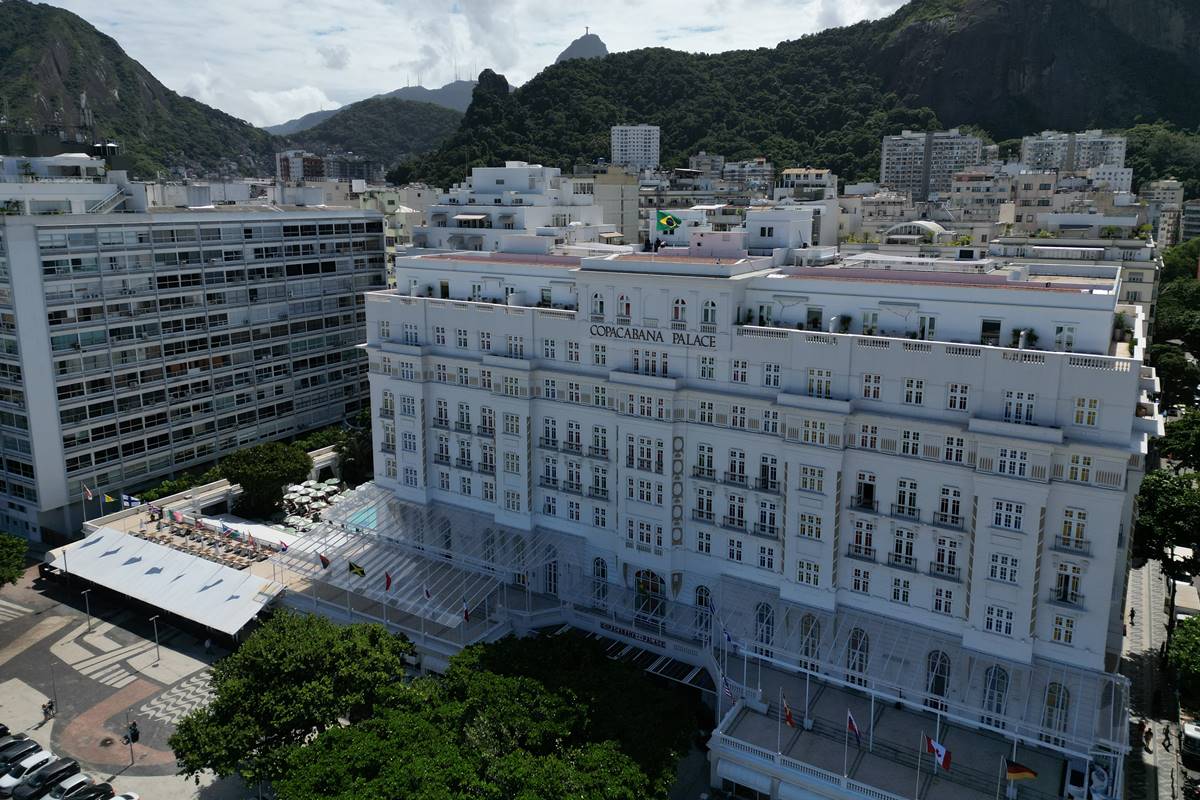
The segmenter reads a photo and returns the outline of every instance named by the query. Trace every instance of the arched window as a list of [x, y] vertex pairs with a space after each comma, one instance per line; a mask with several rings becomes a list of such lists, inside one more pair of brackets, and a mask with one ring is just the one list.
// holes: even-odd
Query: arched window
[[846, 681], [862, 686], [866, 686], [866, 676], [869, 660], [869, 639], [866, 633], [860, 628], [855, 628], [851, 632], [847, 645], [846, 666], [847, 670]]
[[711, 601], [711, 592], [707, 586], [701, 585], [695, 589], [694, 598], [695, 609], [694, 614], [694, 620], [695, 638], [707, 643], [711, 639], [710, 623], [712, 606]]
[[675, 322], [686, 322], [686, 301], [681, 298], [676, 298], [672, 304], [672, 320]]
[[715, 301], [711, 300], [707, 300], [703, 303], [702, 310], [702, 323], [715, 325], [717, 322], [717, 305]]
[[593, 294], [591, 304], [591, 313], [594, 315], [603, 316], [605, 313], [605, 305], [603, 295], [598, 292]]
[[607, 604], [607, 595], [608, 591], [607, 576], [607, 564], [605, 560], [597, 557], [593, 560], [592, 571], [592, 595], [593, 605], [598, 608], [605, 608]]
[[801, 666], [815, 672], [819, 670], [820, 625], [814, 615], [806, 614], [801, 618], [800, 629], [801, 642], [800, 649], [802, 658], [800, 662]]
[[985, 712], [981, 719], [984, 723], [997, 728], [1005, 728], [1005, 723], [1004, 719], [1009, 681], [1007, 673], [1002, 667], [992, 666], [985, 671], [985, 678], [983, 703]]
[[665, 595], [663, 579], [651, 570], [639, 570], [635, 575], [636, 605], [637, 618], [639, 622], [657, 624], [665, 612]]
[[621, 294], [618, 299], [617, 310], [617, 316], [623, 318], [627, 321], [631, 318], [631, 302], [627, 295]]
[[930, 652], [927, 658], [926, 698], [925, 705], [930, 708], [944, 711], [946, 707], [945, 698], [948, 692], [950, 665], [949, 657], [939, 649]]
[[1046, 688], [1042, 725], [1044, 729], [1040, 737], [1044, 741], [1061, 746], [1065, 744], [1064, 739], [1053, 734], [1060, 733], [1066, 733], [1070, 700], [1068, 690], [1059, 683], [1050, 683]]
[[771, 649], [774, 637], [774, 610], [768, 603], [762, 602], [756, 605], [755, 614], [755, 650], [757, 654], [770, 657], [773, 653]]

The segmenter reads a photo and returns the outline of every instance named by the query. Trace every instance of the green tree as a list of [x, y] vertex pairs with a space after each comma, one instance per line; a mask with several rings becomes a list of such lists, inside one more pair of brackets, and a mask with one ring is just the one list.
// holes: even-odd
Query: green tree
[[180, 774], [192, 775], [209, 770], [221, 776], [239, 774], [250, 784], [284, 777], [290, 752], [316, 734], [338, 724], [339, 718], [360, 719], [372, 716], [381, 700], [397, 687], [404, 671], [404, 657], [414, 650], [404, 637], [390, 634], [380, 625], [355, 624], [343, 627], [321, 616], [278, 611], [231, 655], [213, 665], [211, 683], [214, 697], [209, 704], [185, 715], [168, 741], [176, 756]]
[[1177, 473], [1184, 469], [1195, 471], [1200, 470], [1200, 410], [1189, 408], [1182, 416], [1168, 423], [1165, 427], [1165, 435], [1157, 440], [1156, 445], [1160, 453], [1175, 463], [1172, 468]]
[[28, 540], [9, 534], [0, 534], [0, 587], [10, 584], [15, 584], [23, 575], [26, 565], [26, 558], [28, 547]]
[[1200, 264], [1200, 238], [1187, 241], [1163, 251], [1162, 256], [1164, 265], [1161, 277], [1163, 284], [1182, 278], [1195, 280], [1197, 276], [1198, 264]]
[[[1134, 552], [1141, 557], [1159, 560], [1168, 578], [1169, 608], [1174, 609], [1175, 589], [1175, 578], [1195, 572], [1197, 561], [1194, 555], [1189, 561], [1179, 560], [1176, 556], [1176, 548], [1190, 548], [1194, 553], [1200, 549], [1200, 528], [1195, 523], [1200, 517], [1200, 489], [1197, 488], [1193, 473], [1174, 474], [1165, 470], [1155, 470], [1143, 478], [1137, 499], [1138, 513], [1134, 535]], [[1168, 640], [1174, 627], [1174, 612], [1168, 614]]]
[[1181, 347], [1170, 344], [1155, 344], [1150, 347], [1150, 360], [1155, 369], [1160, 382], [1160, 398], [1165, 407], [1179, 404], [1190, 405], [1194, 402], [1200, 382], [1200, 368]]
[[1192, 616], [1183, 620], [1178, 624], [1171, 640], [1168, 652], [1169, 661], [1176, 671], [1178, 682], [1187, 704], [1193, 707], [1200, 705], [1200, 617]]
[[307, 452], [331, 446], [338, 446], [344, 438], [344, 428], [340, 425], [334, 425], [308, 433], [294, 440], [293, 444]]
[[219, 465], [221, 476], [241, 486], [244, 492], [238, 501], [237, 508], [240, 513], [253, 517], [267, 517], [279, 506], [282, 500], [283, 490], [288, 484], [305, 480], [312, 468], [312, 460], [304, 450], [292, 444], [270, 442], [238, 450], [223, 458]]
[[372, 421], [369, 409], [363, 409], [349, 424], [343, 431], [337, 446], [342, 479], [352, 486], [374, 478], [374, 450], [372, 438]]

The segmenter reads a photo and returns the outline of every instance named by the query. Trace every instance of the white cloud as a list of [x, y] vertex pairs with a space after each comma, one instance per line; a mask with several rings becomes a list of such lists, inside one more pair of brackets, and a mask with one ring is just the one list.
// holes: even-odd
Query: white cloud
[[52, 0], [81, 16], [109, 35], [167, 86], [259, 125], [273, 124], [325, 107], [343, 104], [418, 81], [431, 88], [489, 67], [506, 75], [511, 83], [520, 84], [539, 72], [590, 25], [613, 52], [656, 45], [702, 53], [771, 46], [829, 26], [890, 14], [903, 0], [658, 0], [613, 0], [598, 4], [552, 3], [537, 0], [257, 0], [253, 3], [125, 0]]

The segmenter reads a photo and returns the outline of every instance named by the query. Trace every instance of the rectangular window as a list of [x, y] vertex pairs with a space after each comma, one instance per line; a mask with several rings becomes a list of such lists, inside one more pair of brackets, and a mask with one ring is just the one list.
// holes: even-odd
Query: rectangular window
[[699, 374], [701, 379], [708, 380], [715, 380], [715, 357], [709, 356], [699, 356]]
[[862, 396], [864, 399], [879, 400], [881, 391], [881, 376], [878, 374], [872, 374], [868, 373], [863, 375], [863, 385]]
[[948, 384], [948, 392], [947, 407], [949, 410], [962, 411], [969, 411], [969, 388], [968, 384], [954, 383]]
[[490, 391], [493, 389], [492, 374], [491, 370], [485, 369], [480, 369], [480, 385], [482, 389]]
[[802, 491], [817, 493], [823, 493], [824, 489], [824, 480], [825, 472], [824, 468], [805, 465], [801, 465], [799, 472], [799, 484], [798, 488]]
[[892, 587], [892, 601], [904, 604], [909, 604], [910, 598], [911, 583], [909, 579], [893, 578]]
[[799, 535], [808, 538], [817, 540], [821, 539], [821, 517], [815, 514], [801, 513], [799, 516]]
[[446, 329], [442, 326], [434, 326], [434, 334], [435, 344], [440, 345], [446, 345]]
[[1068, 480], [1075, 482], [1087, 483], [1090, 482], [1090, 476], [1092, 465], [1092, 457], [1075, 454], [1070, 457], [1068, 473]]
[[607, 510], [603, 507], [598, 506], [593, 508], [593, 526], [602, 529], [607, 527]]
[[520, 501], [521, 497], [520, 492], [509, 490], [504, 491], [504, 506], [507, 511], [514, 512], [521, 512], [521, 505]]
[[737, 428], [746, 428], [748, 415], [746, 406], [737, 404], [731, 405], [730, 422], [730, 427]]
[[911, 430], [903, 430], [901, 440], [901, 451], [902, 455], [920, 457], [920, 432]]
[[469, 335], [467, 329], [456, 329], [456, 346], [461, 349], [467, 349], [469, 346]]
[[798, 561], [797, 576], [797, 581], [801, 584], [813, 587], [819, 587], [819, 575], [820, 567], [819, 563], [801, 559]]
[[731, 538], [728, 543], [728, 557], [730, 561], [741, 562], [743, 554], [743, 540]]
[[505, 434], [516, 435], [520, 435], [520, 417], [516, 414], [508, 413], [504, 413], [503, 418], [503, 430]]
[[715, 405], [713, 401], [699, 401], [699, 422], [703, 424], [714, 424], [714, 413]]
[[404, 485], [411, 487], [416, 487], [418, 484], [418, 474], [416, 468], [412, 467], [405, 467], [404, 472]]
[[822, 421], [805, 419], [803, 423], [802, 436], [802, 443], [821, 446], [826, 445], [826, 423]]
[[852, 590], [856, 592], [865, 593], [869, 593], [870, 589], [870, 571], [866, 569], [855, 567], [852, 572]]
[[770, 570], [774, 570], [775, 552], [773, 547], [765, 545], [760, 545], [759, 550], [759, 568]]
[[576, 522], [580, 521], [580, 515], [581, 507], [579, 501], [568, 501], [568, 520]]
[[579, 363], [580, 359], [580, 354], [579, 343], [574, 341], [568, 341], [566, 345], [567, 358], [566, 360], [571, 363]]
[[985, 625], [985, 629], [989, 632], [1004, 636], [1012, 636], [1013, 611], [1000, 606], [989, 605], [986, 610]]
[[550, 400], [557, 400], [557, 380], [550, 378], [545, 378], [543, 384], [543, 398]]
[[601, 386], [595, 386], [593, 392], [593, 406], [604, 408], [607, 408], [607, 387]]
[[699, 531], [697, 534], [697, 552], [704, 554], [711, 554], [711, 545], [712, 537], [710, 532], [706, 531]]
[[400, 415], [411, 417], [415, 416], [415, 397], [406, 395], [400, 397]]
[[779, 364], [773, 363], [765, 363], [763, 366], [763, 386], [770, 388], [779, 388], [781, 385], [781, 368]]
[[952, 615], [953, 611], [953, 590], [945, 588], [939, 587], [934, 590], [933, 612]]
[[504, 452], [504, 465], [505, 472], [513, 474], [520, 474], [520, 458], [519, 454], [511, 452]]
[[905, 381], [904, 404], [919, 405], [923, 404], [924, 390], [924, 379], [906, 378]]
[[825, 398], [832, 398], [832, 370], [828, 369], [816, 369], [810, 368], [808, 372], [807, 391], [809, 396]]
[[1078, 426], [1084, 426], [1093, 427], [1097, 425], [1099, 399], [1081, 398], [1076, 398], [1075, 403], [1074, 424]]
[[495, 484], [490, 481], [484, 481], [482, 485], [482, 496], [485, 501], [490, 502], [495, 502]]
[[1017, 424], [1034, 424], [1034, 408], [1036, 397], [1035, 393], [1007, 390], [1005, 394], [1004, 421]]
[[745, 360], [736, 359], [732, 361], [731, 370], [731, 382], [736, 383], [746, 383], [748, 372], [748, 362]]
[[556, 340], [550, 339], [545, 339], [543, 342], [543, 358], [550, 360], [556, 359]]
[[993, 523], [994, 527], [1010, 530], [1021, 531], [1024, 509], [1023, 504], [1002, 500], [995, 500], [994, 507]]
[[606, 345], [600, 344], [593, 344], [593, 364], [596, 366], [605, 366], [607, 363], [607, 350]]
[[1002, 475], [1024, 478], [1027, 472], [1028, 455], [1027, 451], [1001, 447], [998, 452], [997, 472]]
[[483, 352], [491, 352], [491, 333], [488, 331], [481, 331], [479, 334], [479, 349]]
[[963, 463], [965, 456], [965, 438], [956, 436], [947, 436], [945, 439], [943, 453], [943, 460], [953, 463]]
[[1052, 636], [1052, 640], [1057, 643], [1069, 645], [1073, 643], [1073, 633], [1075, 620], [1070, 617], [1059, 615], [1055, 615], [1054, 620]]
[[992, 553], [990, 557], [990, 568], [989, 577], [994, 580], [1014, 584], [1018, 583], [1018, 571], [1019, 561], [1018, 557], [1004, 553]]
[[762, 428], [762, 433], [777, 435], [779, 432], [779, 411], [771, 409], [767, 409], [763, 411]]

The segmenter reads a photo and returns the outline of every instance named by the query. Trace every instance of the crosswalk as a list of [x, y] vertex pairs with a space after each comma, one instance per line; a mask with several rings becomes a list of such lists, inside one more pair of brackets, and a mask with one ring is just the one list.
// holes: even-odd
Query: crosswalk
[[12, 621], [32, 612], [32, 609], [10, 601], [0, 599], [0, 624]]

